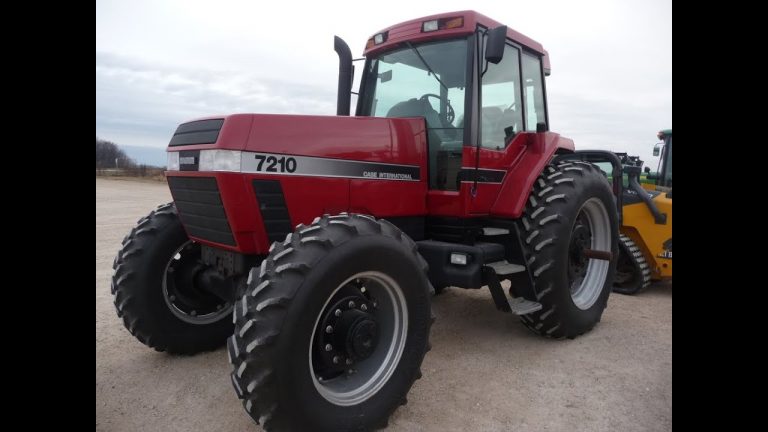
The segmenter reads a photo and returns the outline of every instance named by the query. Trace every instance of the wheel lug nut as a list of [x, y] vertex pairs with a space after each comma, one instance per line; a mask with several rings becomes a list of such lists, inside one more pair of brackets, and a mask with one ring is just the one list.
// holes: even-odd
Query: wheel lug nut
[[193, 309], [190, 313], [190, 315], [195, 316], [197, 315], [197, 312], [194, 310]]
[[325, 330], [327, 334], [328, 332], [329, 334], [333, 332], [333, 327], [329, 325], [330, 326], [327, 326]]
[[325, 350], [327, 351], [331, 351], [333, 348], [331, 344], [326, 344], [325, 346]]
[[169, 267], [167, 270], [167, 273], [173, 273], [175, 271], [173, 267]]
[[355, 305], [354, 301], [349, 301], [348, 306], [350, 308], [355, 308]]
[[376, 308], [377, 308], [378, 305], [377, 302], [373, 302], [373, 307]]
[[364, 293], [366, 292], [366, 288], [365, 287], [361, 287], [360, 290], [363, 294]]
[[361, 310], [363, 311], [367, 311], [367, 309], [368, 309], [366, 304], [362, 304], [360, 307]]
[[171, 295], [170, 297], [169, 295], [169, 300], [171, 301], [175, 301], [176, 299], [177, 298], [173, 295]]
[[338, 364], [340, 360], [340, 357], [338, 356], [334, 356], [333, 358], [333, 362], [334, 364]]
[[349, 358], [347, 358], [345, 362], [348, 365], [350, 365], [354, 362]]
[[338, 317], [342, 315], [342, 311], [340, 309], [336, 309], [335, 313], [333, 314]]

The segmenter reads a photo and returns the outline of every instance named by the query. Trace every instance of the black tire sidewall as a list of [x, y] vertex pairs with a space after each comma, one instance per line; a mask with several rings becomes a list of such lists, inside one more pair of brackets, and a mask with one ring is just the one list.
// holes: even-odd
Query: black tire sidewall
[[[316, 430], [337, 430], [358, 429], [362, 423], [357, 419], [366, 418], [364, 424], [385, 420], [396, 407], [400, 405], [411, 386], [422, 362], [428, 341], [430, 322], [430, 303], [429, 282], [413, 255], [404, 251], [402, 243], [390, 237], [378, 236], [359, 236], [333, 250], [316, 264], [297, 291], [290, 311], [286, 316], [275, 359], [285, 359], [284, 367], [277, 367], [278, 393], [278, 407], [290, 407], [294, 419], [301, 428]], [[315, 388], [309, 367], [310, 340], [315, 323], [331, 293], [343, 282], [355, 274], [367, 271], [378, 271], [387, 275], [399, 284], [405, 298], [408, 315], [408, 327], [406, 343], [396, 369], [383, 387], [369, 399], [357, 405], [342, 407], [327, 401]], [[328, 421], [318, 425], [317, 421]]]
[[136, 331], [146, 340], [150, 340], [156, 348], [174, 353], [183, 353], [187, 354], [214, 349], [222, 345], [233, 330], [231, 315], [227, 314], [214, 323], [198, 325], [183, 321], [172, 312], [163, 292], [162, 283], [168, 263], [178, 249], [189, 239], [177, 214], [162, 216], [150, 215], [152, 224], [156, 229], [145, 235], [135, 237], [132, 241], [137, 242], [143, 253], [124, 260], [136, 275], [117, 289], [125, 290], [132, 298], [130, 305], [123, 310], [128, 322], [137, 320]]
[[[613, 275], [615, 271], [616, 260], [611, 260], [601, 292], [594, 304], [587, 309], [580, 309], [574, 302], [570, 292], [568, 280], [569, 248], [573, 227], [582, 206], [591, 198], [597, 198], [604, 206], [610, 222], [610, 232], [613, 245], [612, 253], [616, 256], [617, 251], [618, 228], [615, 199], [607, 182], [594, 171], [589, 175], [583, 175], [581, 184], [568, 194], [568, 204], [565, 211], [561, 213], [564, 222], [556, 225], [555, 236], [558, 240], [555, 246], [553, 267], [546, 272], [547, 278], [555, 285], [566, 289], [557, 289], [551, 294], [558, 309], [562, 325], [570, 331], [579, 334], [592, 328], [600, 319], [612, 289]], [[544, 281], [539, 286], [540, 290], [548, 281]]]

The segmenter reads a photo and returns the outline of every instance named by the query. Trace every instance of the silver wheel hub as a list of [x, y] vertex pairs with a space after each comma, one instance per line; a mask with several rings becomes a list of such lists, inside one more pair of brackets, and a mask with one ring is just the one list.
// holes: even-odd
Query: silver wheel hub
[[596, 198], [590, 198], [582, 206], [578, 213], [572, 229], [568, 255], [569, 262], [568, 275], [572, 300], [579, 309], [586, 310], [593, 306], [600, 296], [605, 287], [610, 261], [586, 258], [582, 252], [586, 249], [601, 251], [612, 251], [611, 226], [607, 210], [601, 201]]
[[199, 263], [200, 253], [200, 245], [190, 240], [181, 245], [173, 254], [165, 267], [162, 280], [162, 291], [165, 302], [169, 309], [176, 317], [185, 322], [197, 325], [204, 325], [216, 322], [231, 314], [233, 304], [222, 300], [199, 288], [195, 275], [206, 268]]
[[333, 404], [344, 406], [358, 405], [378, 392], [391, 377], [397, 367], [405, 345], [408, 326], [408, 314], [404, 295], [401, 288], [391, 277], [379, 272], [361, 272], [349, 278], [333, 291], [316, 320], [309, 346], [309, 367], [313, 382], [320, 395]]

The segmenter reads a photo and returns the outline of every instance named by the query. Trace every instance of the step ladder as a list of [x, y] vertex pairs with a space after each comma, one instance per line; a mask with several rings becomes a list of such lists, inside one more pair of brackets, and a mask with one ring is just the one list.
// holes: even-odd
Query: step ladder
[[510, 275], [526, 271], [525, 266], [518, 264], [510, 263], [505, 260], [485, 264], [483, 269], [484, 275], [486, 281], [497, 308], [503, 311], [511, 312], [517, 315], [523, 315], [535, 312], [543, 309], [541, 304], [521, 297], [511, 298], [507, 296], [501, 286], [500, 281]]
[[492, 227], [484, 227], [483, 229], [482, 227], [483, 235], [486, 236], [495, 236], [506, 235], [510, 233], [508, 229]]

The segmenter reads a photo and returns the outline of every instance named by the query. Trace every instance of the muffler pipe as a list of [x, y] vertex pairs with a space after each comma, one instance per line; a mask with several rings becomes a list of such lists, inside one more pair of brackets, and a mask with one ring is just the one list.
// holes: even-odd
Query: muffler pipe
[[334, 49], [339, 57], [339, 71], [337, 97], [337, 115], [342, 116], [350, 116], [351, 91], [353, 80], [353, 71], [351, 50], [346, 42], [337, 36], [334, 36]]

